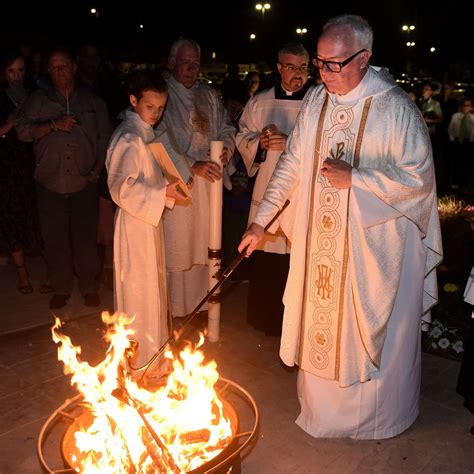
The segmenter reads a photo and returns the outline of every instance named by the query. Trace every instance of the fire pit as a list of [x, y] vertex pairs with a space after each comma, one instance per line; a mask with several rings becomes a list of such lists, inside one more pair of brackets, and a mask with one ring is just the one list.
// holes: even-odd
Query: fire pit
[[[82, 396], [78, 395], [72, 399], [68, 400], [53, 412], [43, 425], [38, 438], [37, 449], [40, 462], [45, 471], [56, 474], [65, 473], [81, 472], [80, 456], [74, 441], [74, 434], [80, 429], [88, 426], [91, 421], [91, 413], [84, 408]], [[257, 431], [259, 420], [259, 413], [256, 403], [249, 393], [239, 385], [234, 382], [221, 377], [218, 382], [220, 394], [224, 407], [224, 413], [230, 418], [233, 432], [232, 439], [222, 452], [213, 459], [188, 473], [213, 473], [228, 472], [229, 468], [240, 458], [240, 454], [247, 448], [255, 436]], [[54, 468], [50, 464], [52, 460], [58, 463], [57, 456], [53, 453], [58, 446], [50, 446], [59, 442], [63, 466]], [[251, 425], [247, 431], [239, 431], [239, 411], [243, 411], [246, 419], [246, 425]], [[49, 458], [55, 458], [48, 461], [46, 451], [49, 451]], [[232, 405], [227, 399], [232, 399]]]
[[[256, 403], [247, 391], [237, 384], [218, 375], [213, 361], [204, 365], [201, 351], [185, 350], [173, 362], [173, 370], [166, 379], [160, 379], [158, 387], [141, 388], [127, 378], [123, 380], [117, 368], [126, 344], [122, 339], [129, 334], [118, 324], [107, 336], [111, 343], [105, 360], [95, 368], [79, 360], [80, 348], [74, 347], [69, 339], [57, 332], [59, 321], [53, 330], [54, 341], [62, 343], [57, 352], [66, 367], [65, 372], [74, 374], [70, 383], [77, 386], [82, 393], [62, 404], [46, 421], [41, 430], [38, 441], [38, 455], [42, 466], [48, 473], [83, 472], [178, 473], [230, 472], [234, 463], [256, 434], [259, 417]], [[62, 468], [52, 468], [46, 458], [57, 466], [59, 457], [50, 455], [59, 446]], [[104, 322], [117, 324], [106, 314]]]

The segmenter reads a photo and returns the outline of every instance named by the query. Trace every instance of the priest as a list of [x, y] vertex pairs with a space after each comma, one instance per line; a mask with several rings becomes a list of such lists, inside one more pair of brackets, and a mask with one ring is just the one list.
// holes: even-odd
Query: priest
[[284, 296], [285, 310], [280, 355], [287, 365], [299, 364], [298, 393], [301, 409], [296, 423], [314, 437], [350, 437], [356, 439], [379, 439], [392, 437], [406, 430], [415, 420], [419, 411], [421, 317], [437, 300], [435, 267], [440, 263], [442, 253], [432, 153], [426, 124], [413, 103], [386, 70], [368, 65], [372, 49], [372, 29], [364, 19], [355, 15], [344, 15], [330, 20], [324, 27], [317, 45], [317, 55], [313, 62], [320, 72], [323, 84], [310, 93], [301, 111], [257, 213], [239, 247], [251, 254], [263, 235], [263, 228], [289, 197], [291, 204], [282, 228], [292, 243], [289, 275]]
[[[245, 164], [249, 177], [256, 176], [248, 222], [252, 223], [260, 204], [270, 178], [285, 147], [287, 138], [293, 127], [304, 98], [310, 88], [308, 80], [309, 54], [301, 43], [290, 43], [279, 49], [277, 67], [281, 78], [280, 83], [253, 96], [246, 104], [239, 123], [239, 131], [236, 137], [236, 144]], [[284, 308], [282, 301], [289, 265], [290, 242], [278, 226], [274, 234], [268, 234], [262, 239], [250, 263], [247, 320], [253, 326], [269, 335], [280, 335]]]
[[[200, 46], [192, 39], [180, 38], [173, 43], [170, 50], [169, 63], [171, 76], [168, 80], [169, 98], [162, 122], [158, 126], [155, 133], [159, 142], [164, 130], [169, 140], [164, 144], [186, 183], [192, 177], [192, 201], [184, 205], [176, 205], [173, 211], [164, 213], [164, 226], [165, 250], [170, 302], [174, 317], [182, 317], [190, 313], [207, 293], [208, 289], [209, 194], [210, 190], [209, 183], [222, 179], [227, 186], [231, 186], [229, 175], [234, 170], [229, 163], [235, 146], [235, 129], [230, 122], [222, 103], [214, 90], [198, 80], [200, 64]], [[221, 157], [221, 166], [210, 161], [209, 150], [211, 140], [224, 140], [225, 147]], [[186, 166], [175, 160], [179, 156]]]

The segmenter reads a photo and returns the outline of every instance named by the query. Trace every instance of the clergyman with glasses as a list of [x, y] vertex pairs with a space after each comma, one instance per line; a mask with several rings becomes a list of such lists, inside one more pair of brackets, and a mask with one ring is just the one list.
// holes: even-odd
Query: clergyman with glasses
[[[280, 84], [256, 94], [246, 104], [239, 123], [239, 131], [236, 137], [236, 144], [245, 164], [249, 177], [257, 173], [249, 216], [249, 224], [253, 221], [271, 176], [285, 147], [287, 138], [293, 127], [304, 98], [310, 88], [308, 78], [309, 54], [301, 43], [290, 43], [279, 49], [277, 66], [281, 79]], [[274, 233], [266, 235], [258, 245], [258, 249], [250, 261], [247, 319], [250, 324], [270, 335], [280, 335], [284, 309], [282, 299], [288, 273], [289, 264], [290, 242], [280, 229]]]
[[314, 437], [377, 439], [392, 437], [404, 431], [415, 421], [419, 411], [421, 317], [437, 300], [436, 272], [442, 253], [432, 154], [427, 127], [415, 105], [384, 68], [369, 66], [372, 49], [372, 29], [364, 18], [354, 15], [342, 15], [326, 22], [319, 39], [314, 64], [320, 71], [323, 83], [308, 94], [257, 212], [239, 247], [251, 254], [263, 236], [263, 228], [289, 198], [288, 218], [280, 224], [292, 243], [289, 275], [284, 297], [285, 310], [280, 355], [285, 365], [299, 365], [297, 391], [302, 410], [295, 423]]

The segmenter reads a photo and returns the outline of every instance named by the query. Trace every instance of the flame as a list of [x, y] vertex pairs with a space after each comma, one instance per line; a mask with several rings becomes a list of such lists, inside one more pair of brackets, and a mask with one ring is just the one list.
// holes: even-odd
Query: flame
[[[195, 348], [188, 346], [175, 359], [170, 351], [165, 355], [172, 363], [172, 370], [165, 385], [153, 392], [139, 387], [126, 372], [125, 354], [130, 345], [129, 337], [135, 332], [128, 327], [133, 319], [123, 314], [110, 315], [104, 311], [101, 318], [108, 328], [105, 338], [109, 346], [104, 360], [95, 367], [80, 359], [81, 348], [73, 345], [69, 337], [60, 333], [61, 322], [57, 317], [52, 328], [52, 338], [58, 345], [58, 359], [64, 363], [64, 374], [72, 374], [71, 385], [75, 385], [83, 396], [85, 406], [92, 416], [91, 424], [75, 433], [76, 446], [80, 453], [80, 473], [167, 473], [186, 472], [194, 469], [218, 455], [226, 445], [232, 435], [231, 422], [224, 416], [222, 404], [213, 388], [219, 377], [215, 361], [204, 364], [204, 355], [199, 349], [204, 340], [203, 335]], [[149, 424], [158, 438], [157, 442], [145, 423]], [[126, 394], [126, 404], [116, 393]]]

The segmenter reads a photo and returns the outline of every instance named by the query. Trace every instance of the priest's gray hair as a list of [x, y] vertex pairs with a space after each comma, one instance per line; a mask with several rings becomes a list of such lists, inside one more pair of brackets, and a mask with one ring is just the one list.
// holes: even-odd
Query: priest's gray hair
[[323, 32], [329, 27], [337, 25], [347, 25], [352, 31], [358, 48], [366, 49], [372, 52], [373, 38], [373, 31], [366, 19], [358, 15], [344, 14], [330, 19], [323, 27]]
[[309, 54], [308, 52], [302, 44], [297, 42], [292, 42], [285, 44], [278, 52], [278, 61], [281, 62], [282, 60], [282, 55], [286, 54], [290, 54], [296, 56], [302, 56], [306, 57], [309, 62]]
[[174, 64], [178, 52], [183, 46], [187, 45], [192, 47], [198, 51], [199, 58], [201, 54], [201, 49], [198, 43], [192, 39], [186, 38], [179, 38], [173, 42], [170, 48], [169, 60], [170, 64]]

